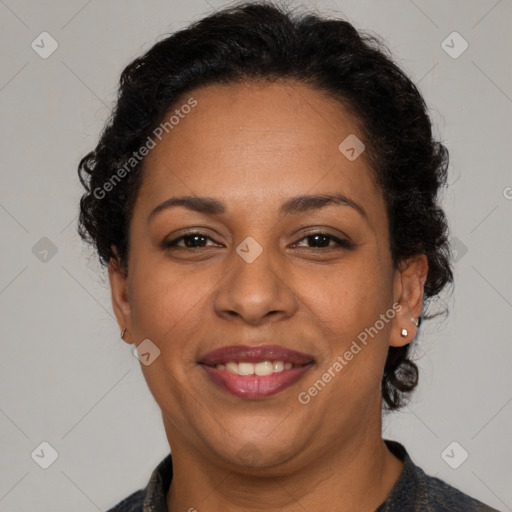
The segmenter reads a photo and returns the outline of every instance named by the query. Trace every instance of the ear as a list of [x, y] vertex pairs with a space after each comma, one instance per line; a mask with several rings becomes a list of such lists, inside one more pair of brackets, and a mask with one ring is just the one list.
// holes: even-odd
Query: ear
[[134, 343], [131, 335], [132, 331], [131, 320], [131, 309], [129, 299], [127, 284], [127, 273], [122, 268], [116, 248], [112, 246], [115, 257], [111, 258], [108, 265], [108, 271], [111, 290], [111, 294], [113, 309], [119, 325], [120, 332], [126, 329], [125, 334], [122, 339], [129, 344]]
[[[418, 254], [401, 262], [398, 269], [395, 270], [394, 289], [394, 295], [395, 301], [399, 306], [395, 308], [396, 313], [394, 318], [390, 340], [390, 345], [396, 347], [405, 346], [413, 340], [417, 333], [418, 328], [416, 324], [422, 311], [424, 291], [424, 285], [427, 277], [428, 269], [428, 262], [425, 254]], [[402, 329], [407, 329], [407, 335], [402, 336]]]

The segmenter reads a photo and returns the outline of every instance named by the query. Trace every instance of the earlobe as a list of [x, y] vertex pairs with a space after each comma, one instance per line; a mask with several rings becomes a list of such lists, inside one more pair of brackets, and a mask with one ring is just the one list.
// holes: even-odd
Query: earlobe
[[[109, 260], [108, 271], [111, 290], [111, 297], [113, 309], [118, 323], [121, 335], [119, 336], [127, 343], [134, 343], [130, 340], [131, 324], [131, 310], [127, 287], [127, 275], [121, 267], [118, 256]], [[117, 253], [113, 247], [115, 255], [117, 256]]]
[[427, 277], [428, 269], [427, 255], [419, 254], [402, 262], [395, 275], [395, 300], [401, 307], [397, 308], [395, 317], [393, 323], [390, 339], [390, 345], [396, 347], [405, 346], [413, 340], [417, 334], [419, 324], [423, 306], [424, 286]]

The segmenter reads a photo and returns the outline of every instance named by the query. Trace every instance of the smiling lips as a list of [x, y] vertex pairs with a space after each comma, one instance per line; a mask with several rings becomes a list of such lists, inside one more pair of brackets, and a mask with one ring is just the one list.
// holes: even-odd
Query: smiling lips
[[276, 345], [267, 345], [263, 346], [235, 346], [225, 347], [212, 351], [200, 359], [199, 364], [216, 385], [239, 397], [249, 399], [261, 399], [275, 394], [297, 382], [314, 363], [314, 359], [308, 355]]

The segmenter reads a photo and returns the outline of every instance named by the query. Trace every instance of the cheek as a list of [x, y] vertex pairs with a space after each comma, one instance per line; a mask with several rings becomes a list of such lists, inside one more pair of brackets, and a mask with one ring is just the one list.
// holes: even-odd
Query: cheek
[[190, 324], [198, 325], [199, 312], [208, 293], [210, 288], [199, 272], [194, 272], [191, 268], [179, 269], [172, 267], [164, 262], [153, 262], [149, 264], [136, 266], [132, 275], [131, 288], [131, 303], [133, 330], [137, 338], [143, 339], [148, 338], [152, 339], [165, 350], [169, 348], [178, 349], [183, 336], [179, 334]]
[[137, 343], [149, 338], [158, 348], [159, 356], [148, 366], [141, 364], [141, 369], [149, 389], [158, 405], [165, 411], [182, 410], [190, 400], [190, 392], [186, 388], [186, 383], [194, 369], [197, 354], [194, 340], [201, 336], [200, 330], [204, 319], [204, 300], [210, 290], [204, 279], [200, 279], [197, 273], [190, 270], [184, 272], [165, 264], [150, 264], [140, 267], [132, 273], [132, 329]]
[[345, 339], [349, 336], [357, 335], [360, 331], [374, 323], [391, 305], [389, 301], [391, 296], [388, 280], [379, 268], [368, 259], [359, 257], [343, 263], [336, 268], [320, 272], [303, 271], [289, 278], [289, 284], [293, 283], [292, 287], [303, 300], [319, 322], [329, 330], [335, 338]]
[[[392, 295], [386, 272], [370, 258], [354, 260], [351, 265], [342, 266], [326, 275], [304, 273], [301, 278], [295, 277], [297, 295], [304, 298], [307, 313], [316, 325], [318, 334], [328, 341], [329, 356], [321, 365], [322, 370], [326, 371], [330, 368], [343, 378], [345, 385], [338, 387], [338, 393], [343, 394], [348, 390], [358, 389], [363, 396], [366, 389], [374, 391], [379, 389], [384, 364], [389, 344], [389, 335], [394, 314], [391, 301]], [[343, 370], [337, 371], [331, 368], [336, 361], [340, 362], [340, 356]]]

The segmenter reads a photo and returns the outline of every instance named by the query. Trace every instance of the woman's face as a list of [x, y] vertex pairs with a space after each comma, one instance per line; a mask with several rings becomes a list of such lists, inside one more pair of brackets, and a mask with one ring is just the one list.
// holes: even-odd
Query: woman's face
[[[284, 83], [208, 86], [190, 93], [177, 108], [192, 96], [198, 104], [179, 119], [145, 159], [144, 179], [131, 218], [128, 275], [124, 276], [113, 263], [109, 266], [115, 312], [122, 327], [127, 327], [126, 341], [138, 345], [145, 339], [142, 371], [162, 414], [170, 443], [226, 465], [270, 467], [279, 464], [304, 464], [378, 432], [380, 437], [381, 380], [388, 347], [410, 342], [415, 333], [411, 318], [420, 315], [426, 263], [420, 258], [401, 271], [393, 268], [389, 250], [388, 223], [383, 195], [375, 183], [356, 137], [369, 148], [373, 141], [364, 139], [354, 120], [340, 104], [319, 91], [300, 84]], [[206, 355], [216, 349], [240, 345], [248, 347], [276, 345], [308, 356], [286, 370], [277, 360], [294, 359], [289, 353], [221, 355], [214, 361]], [[194, 203], [157, 208], [168, 200], [188, 196]], [[310, 196], [343, 196], [345, 200], [306, 199]], [[213, 367], [211, 362], [246, 364]], [[409, 330], [407, 339], [400, 336], [402, 326]], [[262, 375], [235, 375], [253, 370]], [[200, 202], [206, 197], [216, 204]]]

